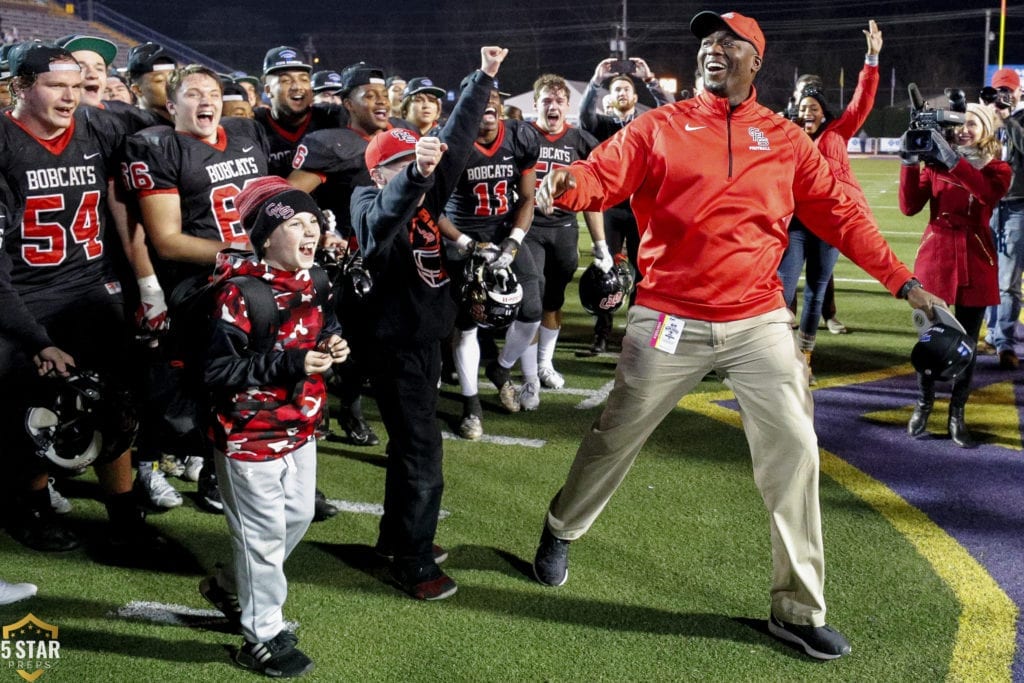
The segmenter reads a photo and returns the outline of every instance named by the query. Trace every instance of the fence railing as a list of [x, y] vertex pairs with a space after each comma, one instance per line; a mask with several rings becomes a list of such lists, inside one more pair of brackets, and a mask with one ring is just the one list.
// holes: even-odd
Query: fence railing
[[233, 71], [233, 67], [222, 63], [180, 42], [105, 6], [100, 3], [92, 1], [84, 4], [86, 12], [86, 19], [102, 23], [119, 32], [143, 42], [149, 41], [157, 43], [176, 56], [181, 63], [198, 63], [209, 67], [220, 73], [225, 73]]

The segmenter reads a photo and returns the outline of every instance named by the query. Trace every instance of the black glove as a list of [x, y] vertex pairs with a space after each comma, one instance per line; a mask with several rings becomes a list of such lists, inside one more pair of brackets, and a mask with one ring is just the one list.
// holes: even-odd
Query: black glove
[[510, 267], [518, 252], [519, 244], [515, 239], [507, 236], [499, 245], [500, 254], [489, 264], [492, 271], [502, 269], [506, 269]]
[[955, 151], [954, 151], [943, 135], [939, 130], [931, 129], [931, 136], [932, 150], [919, 154], [926, 163], [938, 166], [947, 170], [951, 170], [958, 162], [961, 156]]

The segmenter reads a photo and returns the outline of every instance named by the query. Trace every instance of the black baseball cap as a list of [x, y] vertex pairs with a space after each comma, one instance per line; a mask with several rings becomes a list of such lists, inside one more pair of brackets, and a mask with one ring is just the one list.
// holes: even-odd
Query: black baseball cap
[[264, 59], [263, 72], [264, 76], [281, 71], [300, 70], [308, 73], [312, 73], [312, 66], [305, 63], [301, 52], [295, 48], [287, 46], [280, 46], [268, 50]]
[[76, 34], [71, 34], [57, 39], [55, 42], [57, 46], [62, 47], [71, 52], [86, 50], [99, 54], [104, 61], [105, 65], [109, 67], [113, 62], [116, 57], [118, 51], [116, 45], [112, 42], [103, 38]]
[[402, 94], [403, 99], [419, 93], [428, 93], [440, 98], [446, 95], [446, 90], [435, 85], [431, 79], [427, 77], [416, 77], [409, 80]]
[[156, 71], [172, 71], [177, 68], [176, 61], [172, 55], [159, 44], [151, 42], [147, 42], [135, 46], [130, 49], [127, 56], [127, 72], [133, 81], [146, 74]]
[[312, 73], [312, 88], [315, 93], [326, 92], [334, 93], [341, 89], [342, 85], [342, 77], [339, 72], [327, 70], [329, 71], [320, 71]]
[[[498, 92], [499, 96], [503, 98], [507, 98], [511, 96], [511, 94], [500, 89], [499, 83], [498, 79], [494, 79], [492, 85], [492, 89]], [[471, 73], [462, 80], [460, 84], [460, 90], [464, 90], [472, 81], [474, 74]]]
[[361, 62], [345, 67], [341, 74], [342, 83], [339, 93], [344, 96], [350, 92], [355, 88], [363, 85], [374, 84], [386, 85], [386, 81], [384, 73], [382, 69], [369, 65], [364, 62]]
[[248, 94], [243, 87], [232, 80], [221, 78], [223, 91], [222, 96], [222, 102], [239, 101], [249, 102]]
[[12, 77], [19, 77], [32, 76], [52, 71], [81, 71], [79, 66], [69, 51], [53, 44], [40, 41], [27, 41], [15, 45], [8, 54], [8, 63], [10, 71]]

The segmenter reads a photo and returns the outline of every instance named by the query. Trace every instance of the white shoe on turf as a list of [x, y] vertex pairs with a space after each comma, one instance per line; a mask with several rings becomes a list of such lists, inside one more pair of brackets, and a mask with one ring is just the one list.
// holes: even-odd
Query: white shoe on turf
[[48, 481], [48, 488], [50, 504], [55, 513], [61, 515], [70, 513], [73, 508], [72, 503], [54, 488], [54, 478], [50, 477]]
[[518, 400], [522, 410], [527, 411], [532, 411], [538, 409], [540, 402], [540, 388], [538, 383], [534, 381], [527, 381], [522, 384], [518, 393]]
[[187, 456], [184, 462], [184, 472], [180, 475], [182, 479], [193, 482], [197, 482], [204, 463], [203, 458], [199, 456]]
[[481, 438], [483, 433], [481, 418], [473, 414], [469, 414], [464, 417], [461, 422], [459, 428], [459, 433], [462, 438], [469, 440], [477, 440]]
[[564, 376], [552, 367], [540, 367], [538, 370], [538, 376], [542, 385], [551, 389], [560, 389], [564, 387], [565, 383]]
[[9, 583], [0, 579], [0, 605], [7, 605], [36, 595], [38, 589], [34, 584], [28, 583]]
[[164, 474], [159, 468], [154, 469], [140, 469], [134, 484], [151, 504], [158, 508], [171, 509], [179, 506], [183, 503], [182, 495], [168, 483]]

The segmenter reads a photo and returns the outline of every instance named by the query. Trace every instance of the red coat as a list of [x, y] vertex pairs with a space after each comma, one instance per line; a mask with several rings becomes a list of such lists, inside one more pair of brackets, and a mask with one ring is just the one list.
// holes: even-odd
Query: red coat
[[866, 214], [871, 215], [871, 211], [864, 193], [852, 171], [847, 150], [848, 141], [864, 124], [872, 110], [879, 82], [878, 67], [865, 64], [859, 75], [858, 85], [847, 107], [839, 117], [826, 126], [824, 131], [816, 138], [815, 142], [847, 195], [856, 202]]
[[981, 169], [976, 169], [964, 158], [951, 171], [939, 170], [927, 165], [922, 171], [919, 165], [902, 166], [899, 191], [900, 210], [907, 216], [917, 214], [927, 202], [930, 207], [930, 219], [917, 254], [914, 270], [916, 276], [928, 291], [940, 297], [948, 304], [971, 306], [985, 306], [999, 303], [997, 258], [989, 224], [993, 209], [1009, 188], [1012, 172], [1010, 166], [1003, 161], [993, 160]]

